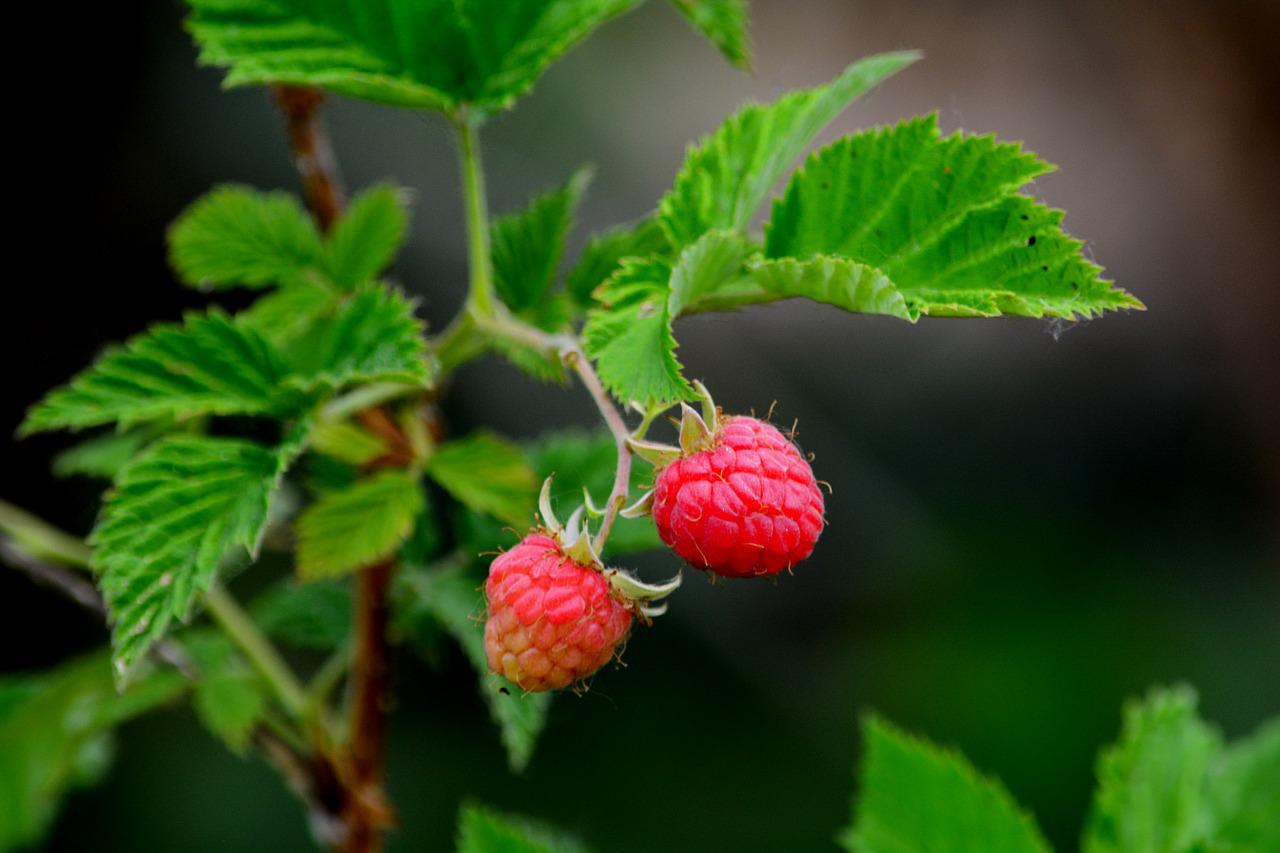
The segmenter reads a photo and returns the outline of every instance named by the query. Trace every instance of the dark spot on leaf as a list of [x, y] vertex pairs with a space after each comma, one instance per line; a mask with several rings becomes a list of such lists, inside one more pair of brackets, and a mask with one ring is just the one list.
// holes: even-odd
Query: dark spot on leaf
[[1078, 289], [1078, 284], [1075, 282], [1071, 282], [1070, 285], [1073, 291]]
[[829, 189], [829, 182], [825, 181], [821, 183], [821, 189], [825, 190]]
[[1029, 219], [1029, 215], [1024, 213], [1025, 214], [1022, 214], [1020, 218], [1024, 221], [1028, 221]]
[[1049, 269], [1048, 265], [1043, 265], [1041, 268], [1043, 272], [1047, 272]]
[[1034, 246], [1036, 243], [1036, 239], [1037, 239], [1035, 235], [1031, 235], [1027, 241], [1027, 246]]
[[504, 686], [499, 688], [498, 692], [504, 695], [510, 695], [510, 690]]

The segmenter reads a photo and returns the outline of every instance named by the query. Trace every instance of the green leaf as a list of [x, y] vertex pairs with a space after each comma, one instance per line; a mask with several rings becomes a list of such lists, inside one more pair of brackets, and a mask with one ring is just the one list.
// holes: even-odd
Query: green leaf
[[318, 319], [306, 337], [306, 347], [295, 354], [299, 376], [291, 377], [292, 384], [307, 390], [323, 387], [336, 390], [351, 384], [381, 381], [426, 385], [430, 378], [427, 365], [423, 326], [414, 315], [415, 303], [384, 285], [370, 283], [358, 286], [352, 295], [332, 314]]
[[745, 71], [751, 68], [751, 50], [748, 31], [748, 12], [745, 0], [671, 0], [687, 19], [715, 45], [729, 62]]
[[1088, 853], [1123, 851], [1127, 853], [1161, 853], [1188, 850], [1207, 834], [1207, 813], [1202, 804], [1209, 770], [1221, 748], [1220, 736], [1197, 717], [1195, 693], [1186, 687], [1167, 690], [1153, 690], [1143, 702], [1130, 702], [1125, 709], [1121, 741], [1103, 751], [1096, 766], [1099, 783], [1086, 826], [1082, 849]]
[[[554, 475], [551, 492], [552, 505], [562, 519], [583, 502], [583, 486], [590, 490], [596, 505], [602, 504], [611, 490], [616, 467], [616, 448], [612, 435], [606, 432], [590, 433], [574, 431], [545, 434], [526, 446], [527, 455], [538, 480]], [[614, 557], [663, 547], [652, 520], [648, 517], [631, 519], [618, 517], [607, 541], [605, 557]], [[632, 495], [636, 494], [642, 482], [652, 479], [652, 473], [643, 465], [633, 464], [631, 476]]]
[[184, 284], [205, 289], [223, 289], [236, 286], [261, 287], [293, 281], [322, 266], [324, 256], [319, 234], [311, 219], [293, 196], [282, 192], [263, 193], [239, 185], [224, 185], [214, 189], [191, 205], [172, 225], [169, 232], [170, 262]]
[[530, 523], [535, 506], [538, 484], [519, 447], [491, 433], [480, 432], [440, 445], [427, 462], [426, 472], [458, 501], [475, 511], [492, 515], [510, 524], [523, 528]]
[[347, 643], [351, 635], [353, 596], [350, 583], [344, 579], [300, 583], [293, 579], [284, 579], [264, 593], [251, 604], [250, 612], [263, 631], [276, 640], [296, 647], [326, 651], [337, 649]]
[[52, 465], [54, 475], [60, 477], [79, 475], [110, 480], [151, 440], [152, 436], [141, 430], [124, 432], [113, 432], [100, 435], [77, 444], [55, 456]]
[[1280, 719], [1273, 719], [1248, 739], [1234, 743], [1226, 749], [1209, 773], [1207, 799], [1212, 827], [1210, 849], [1218, 853], [1245, 853], [1249, 851], [1280, 850], [1280, 750]]
[[855, 824], [840, 839], [846, 849], [860, 853], [878, 853], [882, 851], [930, 851], [934, 853], [1033, 853], [1050, 850], [1031, 816], [1021, 810], [998, 781], [982, 775], [961, 755], [910, 735], [882, 720], [871, 716], [863, 724], [865, 749], [859, 780], [860, 791], [855, 804]]
[[504, 303], [517, 313], [534, 308], [545, 300], [554, 285], [568, 234], [572, 226], [575, 212], [593, 172], [589, 167], [577, 171], [563, 187], [535, 197], [523, 211], [495, 218], [492, 228], [492, 248], [494, 283]]
[[193, 12], [186, 24], [200, 46], [200, 62], [229, 67], [226, 86], [278, 83], [318, 86], [340, 94], [403, 106], [452, 110], [465, 102], [491, 112], [508, 107], [531, 86], [550, 63], [607, 20], [633, 7], [639, 0], [369, 0], [360, 3], [302, 0], [187, 0]]
[[625, 258], [643, 258], [655, 255], [664, 256], [671, 250], [666, 236], [656, 219], [650, 216], [630, 225], [613, 228], [589, 239], [577, 263], [566, 277], [566, 291], [579, 306], [589, 307], [594, 304], [593, 292], [617, 271]]
[[388, 470], [359, 481], [345, 490], [327, 493], [302, 513], [296, 522], [297, 542], [297, 569], [300, 577], [306, 580], [333, 577], [373, 564], [393, 554], [412, 532], [416, 516], [424, 511], [424, 492], [416, 477], [404, 470]]
[[29, 411], [19, 431], [22, 435], [59, 428], [78, 429], [115, 422], [123, 426], [160, 418], [185, 418], [198, 415], [279, 415], [294, 412], [300, 403], [296, 393], [282, 392], [279, 387], [288, 370], [275, 348], [254, 331], [235, 324], [227, 315], [216, 309], [206, 314], [188, 314], [183, 325], [160, 324], [107, 353], [67, 385], [54, 390]]
[[116, 487], [107, 497], [100, 520], [89, 541], [95, 546], [93, 561], [112, 620], [116, 671], [123, 681], [155, 642], [167, 632], [174, 618], [187, 620], [198, 593], [209, 589], [222, 562], [248, 552], [255, 555], [267, 517], [268, 504], [289, 460], [283, 451], [272, 451], [250, 442], [225, 438], [176, 436], [161, 439], [122, 470]]
[[365, 465], [388, 451], [388, 446], [381, 437], [350, 421], [321, 421], [313, 427], [310, 437], [310, 445], [313, 450], [339, 461], [356, 466]]
[[501, 814], [475, 803], [464, 803], [459, 814], [457, 853], [588, 853], [589, 849], [576, 839], [560, 831], [524, 818]]
[[108, 656], [103, 652], [75, 660], [46, 673], [0, 677], [0, 849], [7, 850], [34, 845], [51, 824], [62, 796], [71, 789], [93, 783], [104, 773], [111, 756], [111, 732], [117, 725], [177, 698], [185, 688], [184, 680], [174, 671], [147, 671], [124, 692], [118, 694], [113, 684]]
[[683, 250], [673, 267], [663, 260], [629, 260], [596, 292], [603, 306], [590, 313], [582, 334], [585, 353], [596, 362], [601, 381], [619, 400], [645, 404], [668, 403], [693, 397], [693, 390], [681, 373], [681, 366], [675, 355], [676, 343], [671, 326], [674, 320], [709, 294], [741, 276], [744, 262], [753, 248], [741, 238], [728, 232], [711, 231]]
[[393, 186], [384, 184], [368, 189], [356, 197], [335, 224], [327, 239], [325, 249], [330, 280], [346, 290], [373, 279], [390, 264], [404, 239], [408, 224], [408, 214], [402, 199]]
[[660, 202], [658, 218], [671, 242], [678, 247], [686, 246], [711, 229], [745, 230], [755, 212], [778, 179], [822, 129], [860, 95], [919, 58], [915, 51], [875, 55], [857, 62], [829, 84], [789, 93], [770, 105], [748, 105], [689, 151], [672, 189]]
[[538, 738], [545, 726], [551, 699], [550, 693], [523, 694], [518, 691], [502, 691], [502, 683], [490, 674], [483, 642], [483, 623], [485, 604], [478, 579], [463, 567], [444, 569], [405, 568], [399, 573], [395, 598], [398, 625], [402, 631], [422, 634], [424, 620], [441, 625], [458, 643], [479, 676], [479, 688], [499, 729], [511, 769], [516, 772], [522, 772], [531, 758]]
[[236, 754], [245, 755], [253, 731], [264, 718], [268, 703], [265, 685], [240, 656], [224, 635], [210, 631], [199, 631], [184, 637], [183, 646], [196, 665], [199, 674], [195, 685], [193, 704], [197, 714], [205, 726]]
[[326, 285], [310, 279], [304, 279], [275, 289], [258, 298], [250, 307], [236, 315], [236, 322], [251, 329], [282, 350], [287, 352], [320, 318], [333, 310], [340, 297], [336, 291]]
[[[820, 269], [811, 273], [806, 266], [765, 267], [764, 276], [779, 293], [787, 276], [825, 276], [830, 270], [847, 279], [852, 267], [831, 261], [839, 258], [872, 268], [857, 274], [865, 281], [884, 275], [894, 290], [879, 281], [867, 299], [843, 299], [847, 287], [835, 287], [839, 306], [914, 319], [925, 313], [937, 316], [1022, 316], [1093, 317], [1107, 310], [1142, 307], [1139, 301], [1100, 276], [1101, 269], [1081, 255], [1082, 244], [1061, 231], [1062, 214], [1018, 193], [1018, 189], [1052, 168], [1017, 145], [997, 142], [993, 136], [940, 136], [934, 114], [894, 126], [852, 135], [812, 155], [776, 202], [767, 228], [766, 257], [809, 260]], [[811, 295], [802, 287], [794, 295]]]

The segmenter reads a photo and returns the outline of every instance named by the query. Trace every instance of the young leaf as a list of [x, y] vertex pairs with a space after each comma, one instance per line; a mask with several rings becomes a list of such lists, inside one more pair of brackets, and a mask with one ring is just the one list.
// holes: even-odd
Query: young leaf
[[941, 853], [1048, 853], [1050, 848], [1031, 817], [1020, 809], [998, 781], [982, 776], [963, 756], [902, 732], [885, 721], [872, 717], [863, 723], [865, 749], [859, 780], [860, 791], [855, 804], [855, 825], [840, 838], [844, 848], [859, 853], [926, 850]]
[[523, 528], [531, 522], [534, 510], [537, 482], [518, 446], [490, 433], [476, 433], [469, 436], [440, 445], [427, 463], [426, 472], [457, 500], [475, 511], [492, 515], [512, 525]]
[[107, 654], [101, 652], [64, 664], [50, 672], [27, 676], [8, 675], [0, 679], [0, 849], [8, 850], [33, 846], [50, 825], [63, 795], [71, 789], [94, 783], [105, 771], [111, 758], [111, 731], [123, 722], [176, 699], [186, 687], [183, 679], [174, 671], [145, 671], [124, 693], [116, 693]]
[[1143, 702], [1131, 702], [1126, 706], [1121, 741], [1103, 751], [1097, 764], [1098, 786], [1085, 830], [1082, 848], [1087, 853], [1122, 851], [1129, 853], [1171, 853], [1188, 850], [1205, 837], [1206, 817], [1203, 800], [1208, 771], [1221, 750], [1220, 736], [1197, 717], [1195, 693], [1187, 687], [1168, 690], [1153, 690]]
[[210, 588], [220, 563], [236, 555], [256, 552], [267, 517], [268, 503], [288, 461], [284, 454], [246, 441], [208, 437], [171, 436], [157, 442], [122, 471], [115, 489], [109, 495], [90, 541], [95, 547], [93, 561], [112, 620], [116, 671], [123, 681], [156, 640], [166, 633], [174, 619], [187, 619], [198, 593]]
[[52, 465], [54, 475], [60, 477], [79, 475], [110, 480], [143, 448], [152, 437], [140, 429], [126, 432], [110, 432], [81, 442], [55, 456]]
[[507, 107], [528, 90], [551, 62], [607, 20], [633, 7], [639, 0], [372, 0], [356, 3], [291, 0], [187, 0], [193, 12], [187, 24], [200, 47], [200, 62], [229, 67], [226, 86], [274, 83], [313, 85], [341, 94], [403, 106], [450, 110], [467, 103], [489, 112]]
[[356, 197], [335, 224], [325, 244], [326, 268], [333, 283], [344, 289], [372, 280], [390, 264], [403, 241], [408, 224], [408, 216], [403, 201], [394, 187], [384, 184], [368, 189]]
[[195, 686], [193, 704], [197, 714], [206, 727], [236, 754], [243, 755], [248, 747], [250, 737], [267, 710], [267, 695], [261, 680], [241, 658], [224, 635], [210, 631], [199, 631], [183, 637], [183, 646], [195, 663], [199, 673]]
[[424, 510], [424, 493], [417, 479], [404, 470], [388, 470], [359, 481], [348, 489], [325, 494], [300, 515], [296, 523], [297, 539], [297, 571], [302, 579], [308, 580], [332, 577], [351, 572], [382, 560], [395, 552], [412, 531], [415, 517]]
[[294, 197], [282, 192], [262, 193], [243, 186], [225, 185], [214, 189], [191, 205], [173, 224], [169, 231], [170, 262], [184, 284], [205, 289], [222, 289], [235, 286], [260, 287], [294, 281], [323, 265], [324, 255], [319, 234], [313, 222]]
[[646, 404], [690, 399], [694, 392], [681, 373], [681, 366], [675, 357], [676, 342], [671, 328], [674, 320], [704, 297], [739, 277], [752, 247], [733, 233], [712, 231], [683, 250], [673, 267], [663, 260], [626, 260], [620, 270], [596, 292], [603, 306], [590, 314], [583, 330], [583, 343], [586, 354], [595, 361], [603, 384], [620, 400]]
[[591, 168], [584, 168], [577, 171], [563, 187], [538, 196], [522, 211], [495, 218], [492, 229], [492, 250], [494, 283], [500, 296], [509, 308], [518, 313], [534, 308], [546, 298], [554, 284], [575, 212], [592, 174]]
[[672, 189], [660, 202], [658, 218], [670, 241], [677, 247], [686, 246], [711, 229], [744, 230], [776, 181], [822, 129], [860, 95], [916, 60], [919, 55], [911, 51], [871, 56], [852, 65], [835, 80], [817, 88], [792, 92], [770, 105], [748, 105], [689, 151]]
[[59, 428], [78, 429], [115, 422], [123, 426], [160, 418], [182, 418], [207, 414], [284, 415], [296, 410], [300, 401], [296, 394], [279, 390], [279, 385], [288, 371], [279, 353], [258, 334], [235, 323], [216, 308], [207, 314], [188, 314], [183, 325], [160, 324], [107, 353], [67, 385], [54, 390], [30, 410], [19, 431], [22, 435]]
[[729, 62], [744, 70], [749, 70], [751, 65], [751, 53], [748, 30], [748, 12], [745, 0], [671, 0], [687, 19], [715, 45]]
[[613, 275], [625, 258], [642, 258], [655, 255], [666, 256], [671, 249], [665, 234], [656, 219], [650, 216], [630, 225], [613, 228], [589, 239], [577, 263], [566, 277], [566, 291], [579, 306], [590, 307], [594, 304], [593, 294], [597, 287]]
[[292, 579], [285, 579], [264, 593], [251, 604], [250, 612], [263, 631], [275, 639], [296, 647], [328, 651], [338, 648], [348, 642], [351, 633], [353, 596], [349, 581], [342, 580], [299, 583]]
[[359, 286], [334, 314], [318, 319], [307, 336], [308, 350], [298, 353], [298, 375], [290, 378], [293, 385], [308, 390], [323, 387], [336, 390], [353, 383], [384, 381], [426, 386], [430, 378], [426, 360], [422, 325], [414, 315], [414, 303], [387, 286], [371, 283]]
[[459, 814], [457, 853], [588, 853], [588, 849], [577, 840], [561, 832], [524, 819], [500, 814], [478, 804], [464, 804]]
[[[898, 294], [879, 286], [871, 301], [843, 298], [847, 288], [836, 288], [836, 304], [855, 310], [874, 310], [914, 320], [922, 314], [942, 316], [994, 316], [1005, 313], [1028, 316], [1091, 317], [1108, 310], [1143, 307], [1135, 298], [1100, 277], [1101, 269], [1081, 255], [1082, 244], [1061, 231], [1062, 212], [1049, 209], [1016, 191], [1052, 168], [1014, 144], [999, 143], [991, 136], [940, 136], [934, 115], [850, 136], [814, 154], [791, 181], [783, 197], [774, 203], [764, 252], [769, 259], [798, 258], [830, 271], [832, 257], [874, 268], [858, 273], [862, 280], [882, 272]], [[762, 279], [773, 293], [788, 293], [787, 278], [812, 274], [808, 266], [764, 264]], [[837, 262], [835, 271], [847, 278], [854, 268]], [[792, 295], [812, 295], [800, 285]]]
[[332, 311], [340, 297], [339, 293], [326, 284], [310, 279], [303, 279], [275, 289], [258, 298], [251, 306], [235, 315], [237, 323], [251, 329], [283, 351], [288, 352], [300, 338], [323, 316]]
[[317, 452], [349, 465], [360, 466], [368, 463], [387, 452], [388, 447], [382, 438], [350, 421], [321, 421], [313, 427], [310, 436], [310, 447]]
[[1243, 853], [1247, 851], [1280, 850], [1280, 772], [1280, 719], [1272, 719], [1250, 738], [1230, 744], [1208, 774], [1207, 807], [1211, 816], [1210, 850], [1226, 853]]
[[428, 619], [443, 626], [458, 643], [479, 676], [479, 687], [499, 731], [512, 770], [519, 773], [527, 766], [546, 721], [551, 698], [549, 693], [518, 694], [500, 692], [499, 685], [489, 672], [483, 641], [483, 618], [485, 604], [478, 579], [464, 568], [441, 569], [406, 568], [398, 575], [395, 602], [397, 623], [402, 631], [420, 632], [422, 620]]

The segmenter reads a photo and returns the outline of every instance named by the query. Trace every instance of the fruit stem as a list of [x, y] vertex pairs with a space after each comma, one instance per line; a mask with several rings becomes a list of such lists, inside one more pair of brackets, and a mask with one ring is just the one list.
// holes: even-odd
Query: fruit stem
[[306, 692], [275, 648], [230, 594], [220, 584], [214, 584], [205, 595], [205, 602], [209, 613], [276, 695], [285, 709], [296, 719], [303, 719], [307, 709]]

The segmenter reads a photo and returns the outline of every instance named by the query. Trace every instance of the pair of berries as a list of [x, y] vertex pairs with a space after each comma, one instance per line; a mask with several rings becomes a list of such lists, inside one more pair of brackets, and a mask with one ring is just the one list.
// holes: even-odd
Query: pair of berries
[[[721, 419], [704, 387], [697, 385], [703, 397], [703, 417], [683, 403], [679, 448], [632, 440], [631, 448], [658, 469], [655, 487], [623, 515], [651, 513], [661, 539], [694, 567], [730, 577], [772, 576], [808, 557], [823, 527], [823, 498], [810, 466], [794, 443], [770, 424], [745, 415]], [[485, 590], [489, 609], [484, 638], [489, 667], [529, 692], [565, 687], [582, 680], [602, 667], [624, 640], [636, 615], [644, 619], [662, 612], [651, 603], [675, 590], [680, 578], [659, 586], [646, 585], [615, 569], [606, 569], [597, 555], [579, 509], [563, 528], [549, 509], [549, 482], [543, 488], [542, 513], [547, 528], [536, 530], [492, 562]]]

